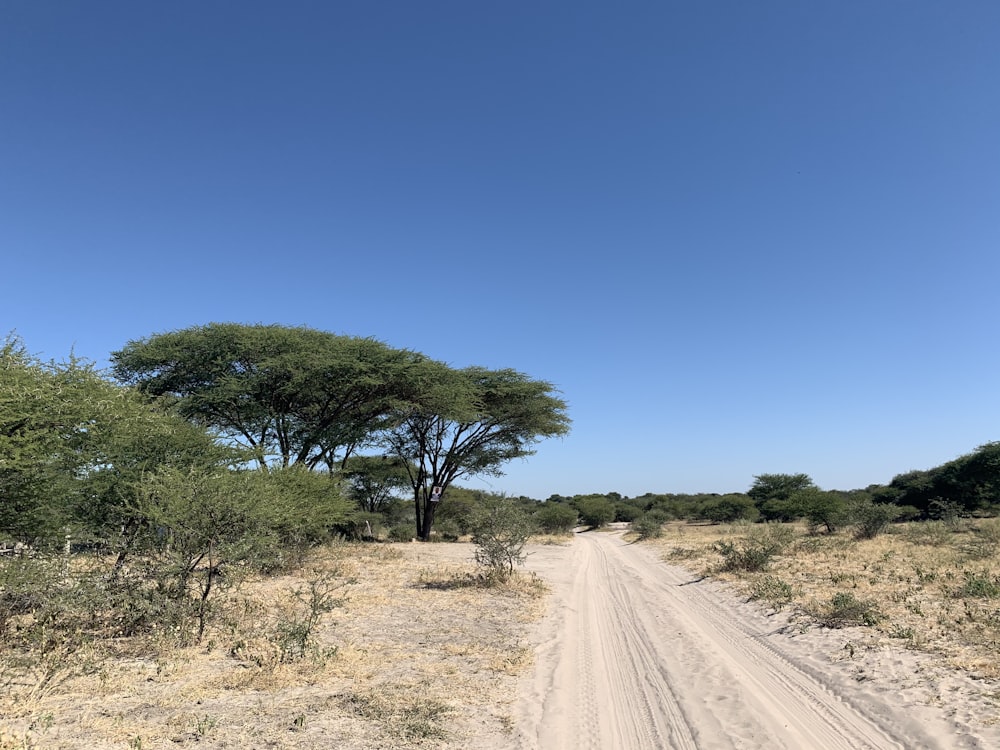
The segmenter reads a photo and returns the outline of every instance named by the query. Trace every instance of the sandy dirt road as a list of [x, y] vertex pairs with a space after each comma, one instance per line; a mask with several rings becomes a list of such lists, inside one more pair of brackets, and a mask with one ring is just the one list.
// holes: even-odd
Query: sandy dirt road
[[852, 689], [852, 683], [808, 655], [796, 653], [781, 624], [761, 613], [749, 617], [750, 608], [688, 571], [662, 563], [647, 547], [628, 544], [616, 533], [581, 533], [567, 546], [535, 549], [527, 566], [548, 581], [553, 590], [553, 611], [541, 627], [534, 674], [526, 680], [520, 701], [517, 746], [524, 750], [746, 749], [849, 750], [903, 748], [980, 747], [979, 743], [945, 742], [910, 712], [869, 691]]

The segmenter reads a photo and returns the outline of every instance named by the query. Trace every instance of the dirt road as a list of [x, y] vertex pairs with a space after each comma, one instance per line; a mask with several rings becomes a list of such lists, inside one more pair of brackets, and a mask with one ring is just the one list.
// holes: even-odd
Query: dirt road
[[517, 735], [520, 750], [742, 749], [837, 750], [979, 747], [976, 742], [942, 742], [939, 734], [883, 695], [853, 686], [841, 673], [798, 651], [779, 623], [726, 594], [718, 586], [661, 561], [646, 547], [628, 544], [616, 533], [582, 533], [568, 546], [539, 547], [529, 558], [528, 565], [553, 587], [553, 614], [541, 625], [535, 671], [522, 692]]

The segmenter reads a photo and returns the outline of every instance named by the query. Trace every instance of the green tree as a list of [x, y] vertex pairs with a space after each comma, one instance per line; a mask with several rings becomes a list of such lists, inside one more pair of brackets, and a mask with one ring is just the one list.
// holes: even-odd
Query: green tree
[[145, 475], [163, 466], [213, 465], [224, 462], [230, 452], [217, 448], [209, 435], [176, 416], [169, 415], [130, 389], [119, 387], [99, 376], [92, 365], [73, 358], [62, 363], [38, 361], [27, 355], [20, 341], [11, 336], [0, 350], [0, 498], [0, 530], [35, 545], [44, 540], [54, 542], [69, 532], [107, 538], [129, 523], [128, 505]]
[[553, 534], [565, 534], [571, 532], [578, 522], [579, 518], [576, 508], [566, 503], [554, 501], [550, 499], [539, 507], [534, 514], [535, 523], [543, 532]]
[[579, 514], [580, 520], [591, 529], [596, 529], [609, 523], [615, 518], [615, 507], [612, 502], [602, 495], [593, 495], [580, 498], [576, 503]]
[[789, 503], [796, 509], [797, 515], [805, 518], [813, 530], [823, 527], [831, 534], [850, 520], [850, 508], [847, 500], [841, 495], [835, 492], [823, 491], [817, 488], [810, 488], [797, 491], [789, 498]]
[[763, 474], [754, 476], [754, 482], [746, 494], [756, 502], [772, 499], [786, 500], [795, 492], [816, 487], [808, 474], [800, 473], [798, 474]]
[[183, 417], [216, 431], [222, 439], [247, 447], [260, 465], [301, 463], [309, 468], [326, 466], [331, 472], [382, 427], [399, 398], [399, 390], [409, 366], [423, 357], [370, 339], [341, 336], [304, 327], [212, 323], [130, 342], [112, 355], [113, 371], [118, 380], [171, 403]]
[[415, 364], [409, 373], [413, 383], [411, 401], [398, 409], [394, 425], [384, 433], [389, 453], [400, 458], [407, 468], [414, 501], [417, 537], [426, 541], [430, 536], [438, 503], [457, 478], [477, 475], [501, 476], [503, 465], [511, 460], [531, 455], [535, 444], [541, 439], [565, 434], [570, 426], [565, 403], [555, 395], [553, 386], [510, 369], [493, 370], [477, 367], [455, 370], [430, 360]]
[[732, 523], [738, 520], [746, 520], [753, 521], [758, 518], [759, 513], [752, 499], [742, 494], [729, 494], [709, 499], [701, 504], [700, 515], [714, 523]]
[[808, 474], [800, 473], [798, 474], [761, 474], [754, 477], [754, 482], [747, 494], [757, 506], [765, 520], [791, 521], [798, 517], [798, 511], [791, 499], [796, 492], [817, 488]]
[[405, 467], [399, 459], [390, 457], [361, 455], [353, 457], [343, 475], [348, 482], [349, 494], [361, 510], [370, 513], [384, 513], [398, 497], [398, 493], [408, 488], [408, 475]]

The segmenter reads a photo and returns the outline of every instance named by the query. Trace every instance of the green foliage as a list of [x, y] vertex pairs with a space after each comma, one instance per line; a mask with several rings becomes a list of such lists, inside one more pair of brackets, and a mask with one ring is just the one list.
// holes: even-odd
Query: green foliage
[[631, 530], [638, 534], [640, 539], [649, 539], [660, 538], [662, 535], [664, 522], [661, 515], [655, 511], [644, 514], [631, 523]]
[[389, 527], [387, 534], [387, 540], [394, 542], [411, 542], [414, 538], [414, 530], [412, 525], [408, 524], [400, 524]]
[[752, 526], [742, 538], [732, 542], [728, 541], [717, 542], [713, 547], [723, 558], [721, 570], [735, 572], [755, 572], [764, 570], [769, 567], [775, 555], [779, 553], [791, 542], [793, 535], [792, 529], [778, 524]]
[[586, 496], [577, 501], [577, 507], [580, 519], [582, 523], [592, 529], [597, 529], [611, 522], [615, 516], [615, 509], [613, 504], [603, 496]]
[[319, 647], [315, 641], [315, 633], [324, 615], [342, 605], [343, 599], [338, 596], [345, 583], [329, 573], [318, 573], [308, 580], [305, 588], [297, 588], [291, 592], [296, 604], [291, 612], [287, 612], [277, 626], [276, 633], [276, 642], [279, 646], [282, 662], [296, 661], [310, 655], [321, 659], [331, 653]]
[[763, 601], [777, 609], [789, 604], [793, 598], [793, 590], [791, 585], [776, 576], [770, 575], [764, 575], [755, 579], [751, 584], [749, 597], [750, 601]]
[[490, 497], [477, 509], [473, 522], [473, 542], [476, 546], [475, 561], [484, 569], [486, 581], [501, 582], [507, 581], [513, 574], [515, 565], [523, 565], [525, 557], [524, 549], [534, 529], [531, 518], [523, 510], [503, 497]]
[[873, 626], [884, 618], [874, 602], [859, 599], [849, 592], [839, 592], [834, 594], [827, 604], [814, 613], [818, 621], [823, 625], [830, 628], [838, 628], [855, 625], [862, 625]]
[[822, 528], [832, 534], [850, 520], [850, 509], [847, 500], [838, 493], [821, 491], [817, 488], [810, 488], [794, 492], [789, 500], [797, 515], [806, 519], [812, 532]]
[[407, 469], [398, 458], [388, 458], [381, 456], [355, 456], [350, 459], [349, 467], [342, 472], [348, 483], [349, 494], [361, 510], [370, 513], [384, 513], [399, 494], [409, 486]]
[[955, 591], [954, 596], [962, 598], [980, 598], [993, 599], [1000, 598], [1000, 576], [985, 570], [976, 572], [964, 571], [964, 580], [962, 586]]
[[133, 501], [144, 476], [162, 466], [184, 467], [217, 465], [229, 459], [232, 451], [217, 447], [206, 432], [162, 411], [134, 392], [105, 381], [89, 365], [73, 359], [65, 363], [41, 363], [26, 355], [20, 342], [10, 338], [0, 349], [0, 497], [0, 533], [36, 546], [58, 545], [68, 533], [104, 539], [131, 520], [126, 508]]
[[871, 539], [886, 530], [891, 523], [899, 516], [899, 510], [896, 506], [876, 503], [866, 499], [863, 499], [855, 503], [851, 511], [851, 516], [854, 523], [855, 535], [860, 539]]
[[420, 356], [368, 339], [336, 335], [304, 327], [212, 323], [130, 342], [112, 355], [113, 372], [121, 382], [134, 385], [147, 394], [169, 401], [185, 419], [213, 428], [225, 441], [245, 446], [262, 466], [277, 462], [281, 467], [299, 463], [309, 468], [326, 467], [332, 470], [338, 460], [383, 427], [393, 407], [407, 393], [409, 368]]
[[732, 523], [740, 520], [755, 521], [759, 517], [759, 513], [752, 499], [745, 495], [737, 494], [729, 494], [705, 500], [701, 504], [699, 514], [704, 518], [715, 523]]
[[471, 533], [476, 509], [488, 494], [453, 486], [449, 490], [447, 500], [439, 504], [435, 518], [435, 522], [448, 524], [455, 535], [462, 535]]
[[534, 520], [541, 531], [551, 534], [566, 534], [571, 532], [578, 522], [579, 518], [576, 508], [566, 503], [549, 501], [542, 504], [534, 514]]
[[627, 501], [624, 502], [620, 501], [613, 503], [615, 511], [614, 521], [628, 523], [633, 521], [643, 514], [643, 509]]
[[755, 475], [754, 482], [746, 494], [758, 504], [768, 500], [787, 500], [794, 494], [803, 490], [815, 488], [813, 481], [807, 474], [767, 474]]
[[945, 520], [961, 515], [990, 510], [1000, 497], [1000, 442], [991, 442], [980, 446], [973, 452], [926, 471], [912, 471], [897, 475], [888, 486], [879, 489], [876, 500], [902, 505], [914, 506], [928, 517]]
[[351, 514], [345, 522], [335, 527], [347, 538], [353, 540], [375, 540], [380, 538], [385, 527], [386, 518], [382, 513], [356, 512]]
[[539, 439], [564, 435], [570, 429], [565, 402], [556, 396], [553, 386], [510, 369], [490, 370], [478, 366], [456, 371], [441, 363], [425, 360], [411, 367], [409, 375], [414, 385], [408, 400], [400, 405], [394, 413], [392, 426], [384, 433], [389, 452], [403, 461], [408, 468], [415, 509], [418, 537], [429, 539], [438, 507], [448, 502], [446, 493], [439, 503], [432, 498], [433, 488], [438, 487], [445, 493], [456, 480], [465, 476], [501, 474], [503, 465], [511, 460], [531, 455]]

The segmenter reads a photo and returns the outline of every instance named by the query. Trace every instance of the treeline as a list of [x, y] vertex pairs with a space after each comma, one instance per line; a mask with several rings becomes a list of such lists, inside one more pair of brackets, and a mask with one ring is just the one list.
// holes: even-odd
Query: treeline
[[584, 523], [617, 521], [634, 523], [641, 519], [706, 521], [719, 523], [805, 520], [830, 532], [845, 524], [876, 518], [892, 520], [951, 519], [961, 516], [1000, 516], [1000, 442], [990, 442], [965, 455], [929, 470], [913, 471], [898, 475], [888, 484], [846, 491], [820, 489], [807, 474], [758, 474], [746, 493], [646, 494], [629, 499], [616, 492], [569, 496], [551, 495], [546, 504], [564, 505], [578, 510]]

